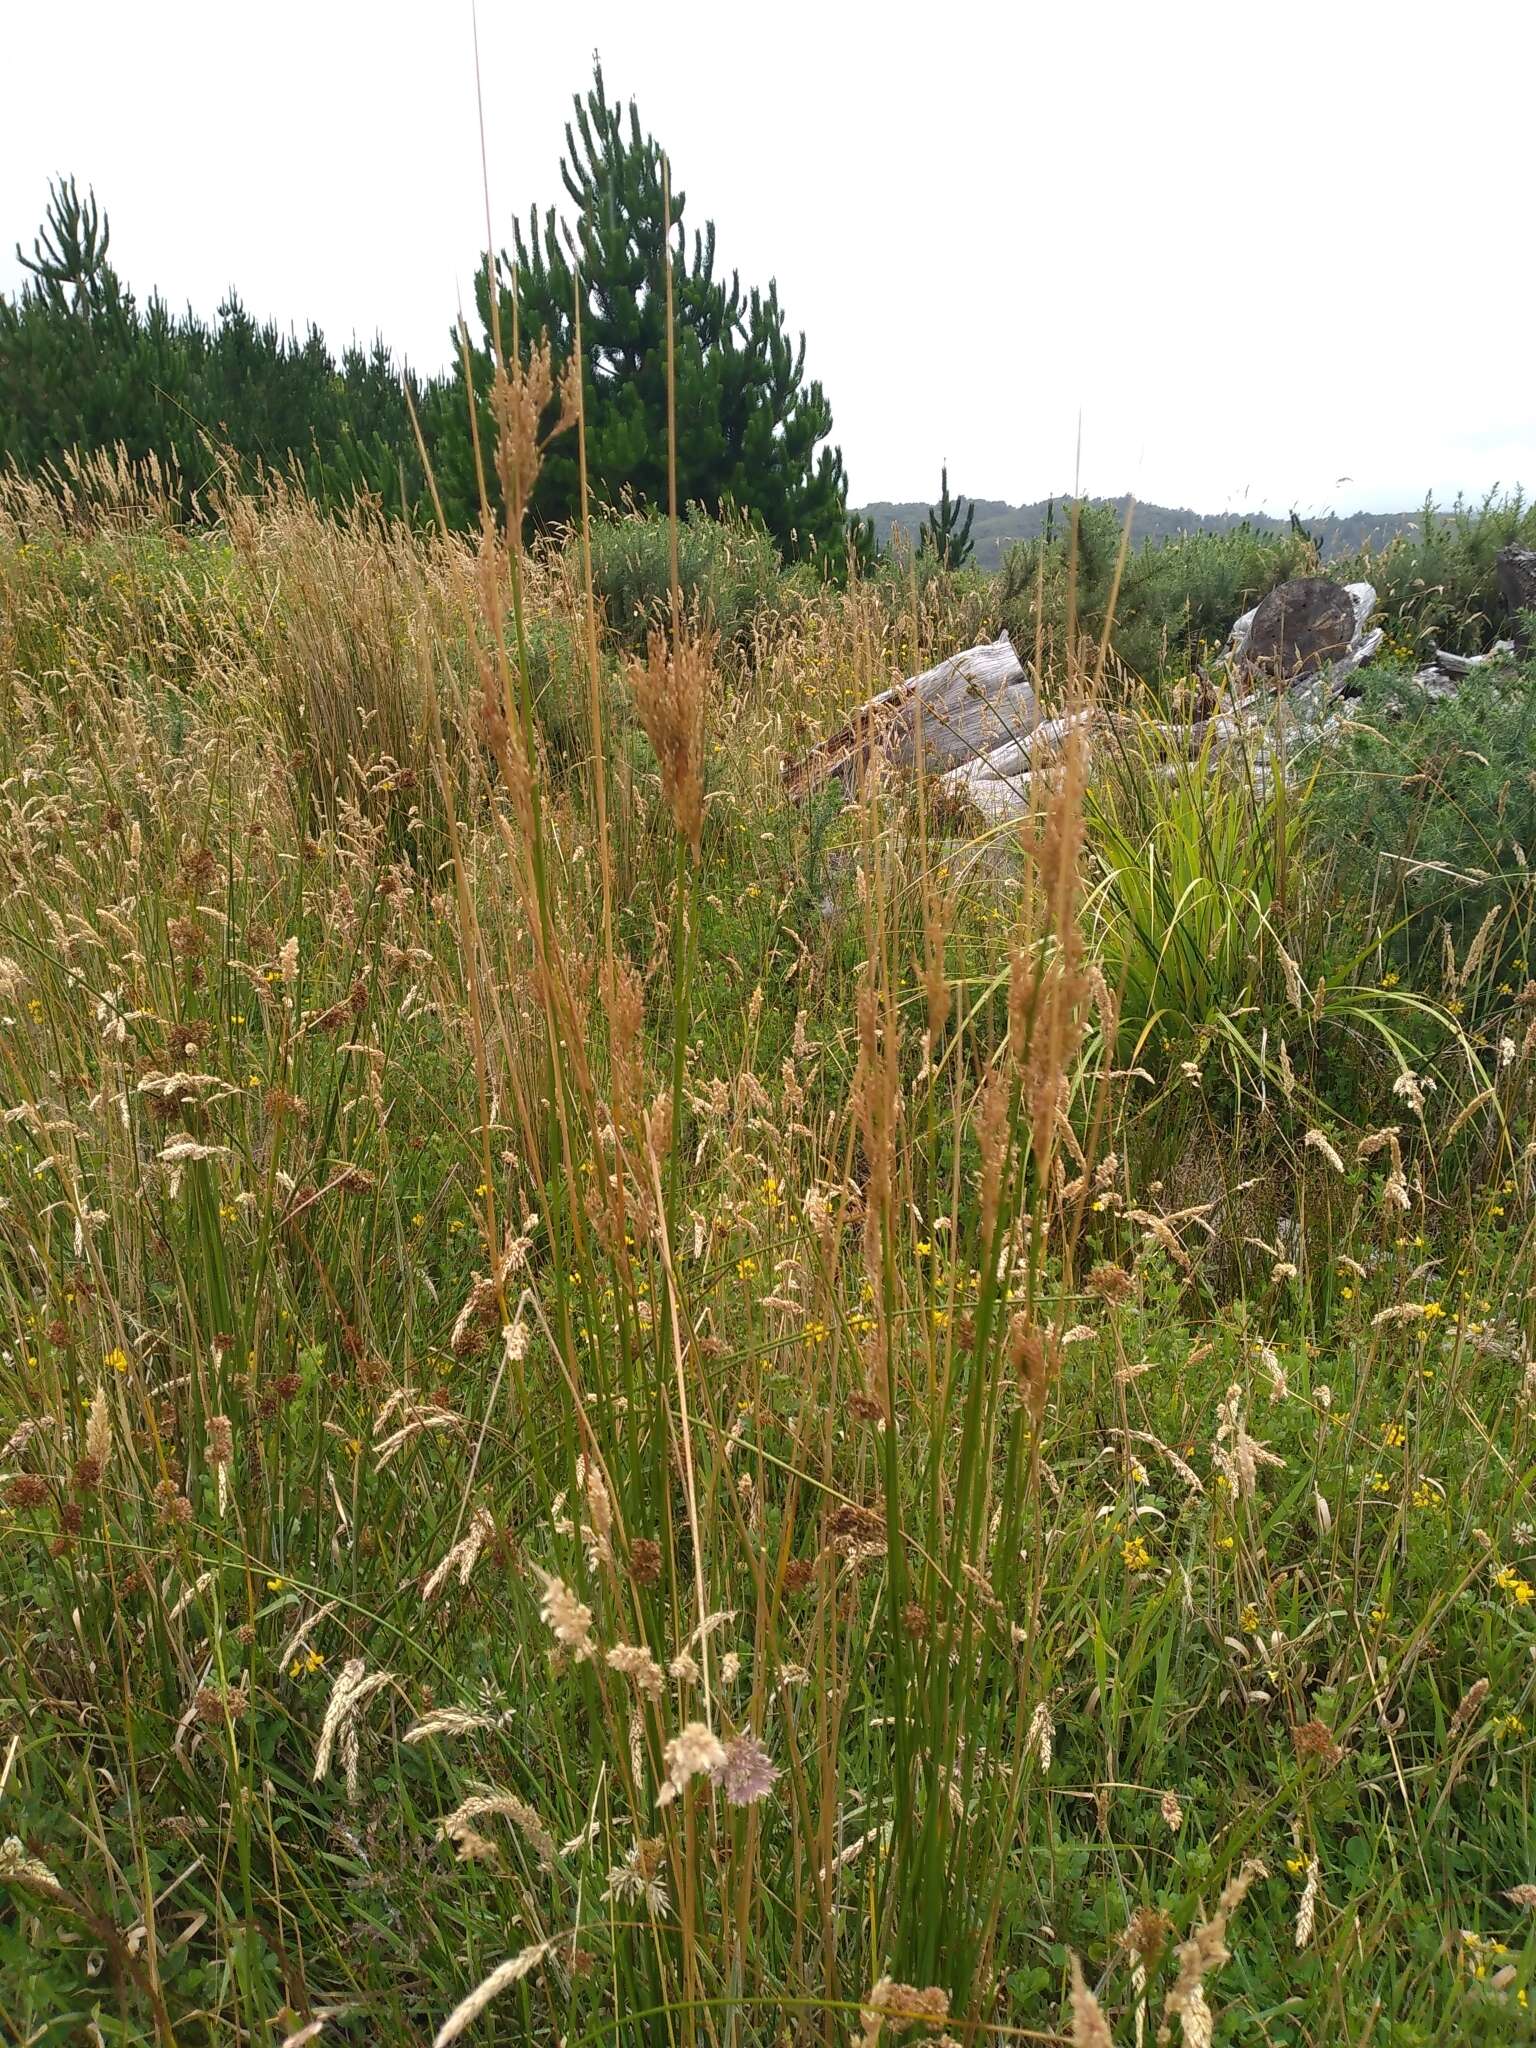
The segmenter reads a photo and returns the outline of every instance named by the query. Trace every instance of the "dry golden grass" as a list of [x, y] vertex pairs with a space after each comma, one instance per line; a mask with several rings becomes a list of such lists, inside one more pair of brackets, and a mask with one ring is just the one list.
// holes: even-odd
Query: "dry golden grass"
[[[1479, 1089], [1441, 1010], [1300, 1012], [1277, 958], [1235, 1036], [1144, 1037], [1125, 1071], [1124, 963], [1133, 913], [1071, 754], [1016, 834], [941, 834], [919, 793], [875, 777], [841, 813], [786, 800], [780, 763], [874, 690], [976, 632], [971, 593], [892, 582], [798, 598], [738, 649], [688, 619], [628, 668], [591, 629], [582, 551], [435, 540], [317, 515], [281, 490], [188, 533], [120, 476], [0, 500], [0, 1319], [6, 1698], [0, 1709], [0, 2017], [13, 2038], [658, 2041], [1256, 2040], [1525, 2038], [1533, 1623], [1526, 1043]], [[509, 501], [532, 480], [538, 371], [510, 373], [500, 399]], [[1322, 981], [1301, 891], [1263, 916], [1310, 992]], [[1189, 795], [1148, 773], [1138, 798], [1174, 820]], [[1333, 1096], [1328, 1047], [1360, 1048]]]

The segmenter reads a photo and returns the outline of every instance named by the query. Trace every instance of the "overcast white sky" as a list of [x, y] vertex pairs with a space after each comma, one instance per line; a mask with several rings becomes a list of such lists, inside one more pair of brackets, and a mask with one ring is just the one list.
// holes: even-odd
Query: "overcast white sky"
[[[750, 283], [773, 277], [829, 396], [855, 499], [933, 497], [945, 456], [955, 490], [1018, 501], [1071, 487], [1081, 413], [1083, 489], [1199, 508], [1385, 508], [1536, 479], [1536, 270], [1529, 242], [1536, 9], [1529, 0], [1253, 5], [1253, 0], [844, 5], [528, 4], [479, 0], [493, 222], [561, 197], [557, 168], [570, 101], [600, 49], [611, 96], [631, 97], [671, 156], [692, 224], [716, 220], [722, 257]], [[379, 332], [422, 369], [440, 366], [484, 236], [469, 0], [265, 0], [265, 4], [0, 0], [7, 94], [0, 140], [0, 289], [19, 281], [11, 245], [31, 242], [52, 172], [74, 171], [111, 213], [113, 258], [132, 288], [209, 312], [232, 282], [256, 314], [321, 326], [333, 344]]]

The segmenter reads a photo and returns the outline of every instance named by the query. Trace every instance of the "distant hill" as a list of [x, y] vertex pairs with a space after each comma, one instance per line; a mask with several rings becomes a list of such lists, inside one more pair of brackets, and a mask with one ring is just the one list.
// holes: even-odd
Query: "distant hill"
[[[1068, 501], [1065, 497], [1016, 506], [1000, 501], [976, 500], [972, 533], [977, 567], [998, 569], [1009, 546], [1042, 533], [1052, 503], [1058, 528], [1062, 526]], [[1199, 514], [1190, 509], [1136, 503], [1132, 531], [1133, 546], [1148, 540], [1163, 541], [1194, 532], [1222, 532], [1246, 524], [1263, 531], [1284, 532], [1289, 521], [1266, 514]], [[1369, 543], [1378, 547], [1400, 534], [1418, 530], [1417, 514], [1356, 512], [1346, 515], [1303, 517], [1302, 524], [1319, 541], [1325, 559], [1349, 554]], [[880, 501], [859, 508], [861, 513], [874, 519], [877, 539], [884, 545], [898, 525], [913, 544], [930, 508], [927, 503]], [[1127, 499], [1089, 501], [1111, 504], [1123, 514]]]

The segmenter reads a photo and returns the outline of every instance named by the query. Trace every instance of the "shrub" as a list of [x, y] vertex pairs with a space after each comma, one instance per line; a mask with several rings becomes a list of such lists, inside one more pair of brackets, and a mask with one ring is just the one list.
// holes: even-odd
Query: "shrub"
[[1462, 652], [1483, 648], [1512, 624], [1497, 588], [1495, 565], [1499, 550], [1511, 542], [1536, 545], [1536, 508], [1518, 492], [1502, 500], [1491, 494], [1474, 508], [1459, 499], [1447, 515], [1426, 501], [1419, 532], [1396, 541], [1379, 553], [1365, 551], [1339, 566], [1346, 579], [1363, 578], [1377, 587], [1383, 621], [1396, 639], [1427, 654], [1431, 643]]
[[[678, 524], [678, 577], [685, 609], [715, 630], [724, 642], [746, 643], [758, 615], [779, 603], [782, 593], [780, 558], [770, 538], [745, 520], [718, 521], [696, 512]], [[649, 629], [668, 623], [671, 576], [669, 524], [660, 515], [630, 513], [594, 519], [591, 530], [593, 584], [611, 629], [626, 647], [642, 652]]]
[[[1245, 525], [1224, 533], [1197, 533], [1169, 542], [1134, 547], [1134, 536], [1114, 606], [1109, 646], [1127, 669], [1145, 678], [1188, 672], [1207, 651], [1219, 648], [1234, 620], [1286, 577], [1308, 572], [1315, 564], [1315, 551], [1300, 532], [1270, 534]], [[1070, 585], [1075, 571], [1076, 622], [1079, 633], [1095, 643], [1101, 639], [1109, 609], [1122, 533], [1121, 520], [1112, 506], [1094, 504], [1081, 507], [1075, 530], [1069, 517], [1011, 551], [998, 578], [998, 601], [1003, 621], [1020, 650], [1033, 649], [1038, 630], [1059, 655], [1066, 650]]]
[[[1529, 769], [1536, 738], [1536, 670], [1469, 676], [1453, 699], [1435, 703], [1400, 670], [1371, 675], [1357, 716], [1342, 743], [1328, 751], [1319, 774], [1314, 808], [1318, 844], [1327, 849], [1337, 906], [1358, 928], [1383, 935], [1382, 948], [1394, 971], [1424, 981], [1441, 973], [1446, 944], [1458, 960], [1459, 1000], [1524, 977], [1530, 956], [1536, 897], [1529, 860], [1536, 845], [1536, 792]], [[1486, 924], [1472, 974], [1464, 972], [1467, 953]]]

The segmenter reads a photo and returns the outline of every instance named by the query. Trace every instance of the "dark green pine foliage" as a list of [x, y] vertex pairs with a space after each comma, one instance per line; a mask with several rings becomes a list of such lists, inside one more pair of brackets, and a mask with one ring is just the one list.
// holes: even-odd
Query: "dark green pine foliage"
[[34, 243], [31, 259], [16, 245], [17, 260], [38, 280], [36, 288], [49, 305], [59, 309], [65, 304], [65, 287], [69, 290], [71, 305], [78, 311], [97, 295], [107, 271], [106, 256], [110, 241], [110, 226], [100, 214], [92, 189], [82, 203], [73, 177], [51, 186], [49, 213]]
[[875, 521], [872, 515], [860, 515], [857, 511], [848, 513], [845, 530], [844, 549], [849, 572], [864, 576], [872, 574], [880, 561], [882, 552], [876, 537]]
[[[631, 101], [627, 114], [607, 100], [600, 63], [589, 93], [575, 99], [561, 174], [574, 216], [562, 221], [553, 207], [514, 228], [514, 253], [502, 252], [497, 267], [502, 343], [508, 349], [515, 330], [523, 347], [548, 334], [557, 375], [573, 350], [574, 276], [579, 273], [589, 473], [597, 500], [665, 508], [667, 501], [667, 363], [663, 154]], [[678, 492], [681, 505], [749, 516], [763, 526], [786, 555], [842, 570], [847, 553], [846, 482], [840, 452], [827, 444], [833, 416], [819, 382], [805, 380], [805, 338], [791, 339], [774, 285], [744, 292], [737, 275], [717, 274], [714, 223], [688, 237], [685, 193], [670, 194], [675, 350]], [[567, 436], [551, 446], [534, 498], [533, 516], [544, 524], [570, 520], [577, 511], [576, 448]], [[491, 363], [489, 281], [482, 266], [477, 293], [482, 336], [474, 367], [478, 401], [485, 407]], [[456, 498], [469, 479], [453, 478]]]
[[82, 202], [72, 179], [52, 185], [46, 219], [30, 258], [16, 251], [32, 278], [15, 297], [0, 296], [0, 460], [30, 472], [61, 463], [72, 453], [120, 446], [135, 463], [153, 457], [175, 474], [188, 511], [198, 506], [206, 486], [233, 465], [246, 482], [260, 469], [301, 471], [305, 487], [323, 503], [340, 507], [366, 491], [395, 511], [419, 507], [424, 483], [395, 364], [381, 341], [368, 352], [352, 346], [336, 361], [313, 325], [302, 340], [254, 319], [231, 293], [211, 326], [189, 311], [178, 317], [156, 296], [140, 309], [108, 260], [110, 230], [92, 195]]
[[958, 569], [974, 553], [971, 532], [974, 516], [974, 504], [967, 503], [963, 498], [950, 499], [946, 464], [941, 467], [941, 496], [938, 506], [930, 508], [928, 518], [919, 526], [918, 553], [932, 555], [945, 569]]

